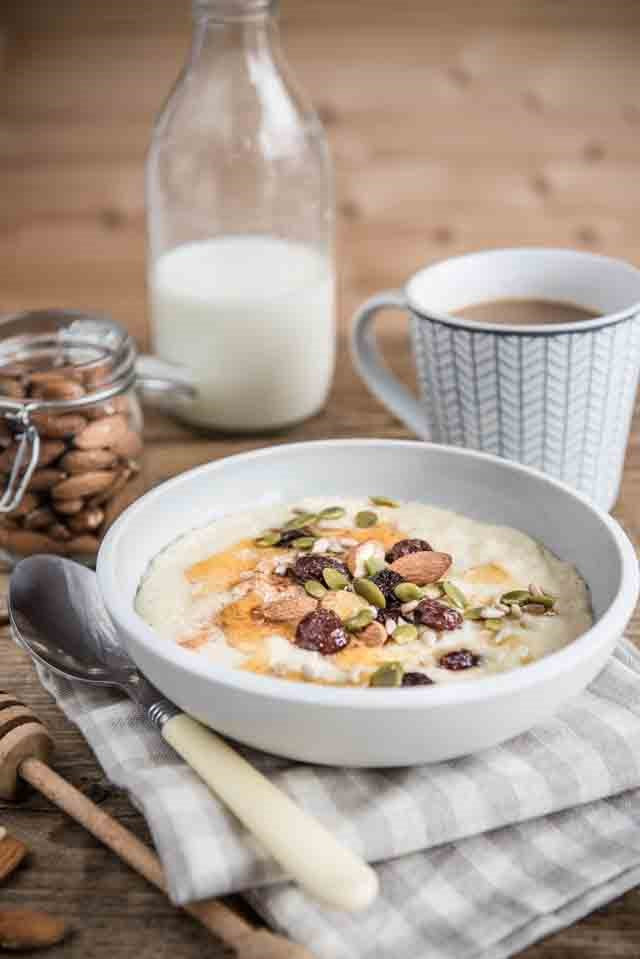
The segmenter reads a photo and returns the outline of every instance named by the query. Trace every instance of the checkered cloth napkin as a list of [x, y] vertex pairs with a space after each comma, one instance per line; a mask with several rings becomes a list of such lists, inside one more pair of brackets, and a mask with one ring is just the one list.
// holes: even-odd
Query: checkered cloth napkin
[[319, 959], [464, 959], [509, 957], [536, 940], [568, 924], [640, 882], [640, 654], [625, 640], [589, 690], [566, 706], [557, 717], [506, 744], [477, 755], [436, 765], [392, 770], [335, 769], [297, 764], [246, 750], [245, 754], [283, 789], [358, 852], [377, 865], [382, 892], [367, 912], [349, 915], [323, 909], [280, 875], [278, 868], [147, 723], [138, 708], [107, 691], [65, 682], [43, 672], [40, 677], [69, 718], [80, 727], [110, 780], [126, 790], [147, 819], [176, 904], [240, 890], [269, 923], [310, 948]]

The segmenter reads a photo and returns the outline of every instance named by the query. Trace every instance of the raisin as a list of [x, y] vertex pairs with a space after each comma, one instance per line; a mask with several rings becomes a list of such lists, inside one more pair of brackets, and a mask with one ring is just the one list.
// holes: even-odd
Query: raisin
[[277, 544], [278, 547], [286, 546], [295, 540], [299, 538], [314, 537], [314, 532], [308, 527], [301, 527], [297, 529], [285, 530], [280, 533], [280, 538]]
[[451, 651], [445, 654], [440, 658], [439, 663], [440, 667], [454, 671], [467, 669], [476, 666], [480, 661], [480, 657], [467, 649], [462, 649]]
[[463, 617], [458, 611], [435, 599], [423, 599], [414, 610], [414, 621], [419, 624], [426, 626], [434, 630], [439, 631], [454, 630], [462, 625], [463, 621]]
[[388, 563], [392, 563], [404, 556], [417, 552], [430, 551], [433, 549], [428, 542], [421, 539], [404, 539], [396, 543], [386, 554], [386, 559]]
[[402, 686], [409, 686], [430, 685], [434, 684], [432, 679], [429, 678], [426, 674], [415, 671], [411, 671], [404, 674], [402, 681]]
[[395, 587], [404, 581], [402, 576], [388, 568], [384, 568], [369, 578], [378, 588], [384, 596], [388, 607], [392, 607], [398, 604], [398, 600], [394, 593]]
[[346, 632], [340, 619], [333, 611], [323, 607], [319, 607], [302, 618], [297, 627], [295, 641], [297, 646], [309, 650], [316, 651], [324, 655], [330, 655], [338, 652], [349, 644], [350, 638]]
[[333, 557], [320, 554], [309, 554], [298, 557], [291, 568], [291, 572], [294, 577], [299, 583], [303, 584], [309, 580], [317, 580], [323, 583], [323, 570], [328, 567], [332, 568], [337, 570], [350, 579], [350, 574], [348, 569], [344, 563]]

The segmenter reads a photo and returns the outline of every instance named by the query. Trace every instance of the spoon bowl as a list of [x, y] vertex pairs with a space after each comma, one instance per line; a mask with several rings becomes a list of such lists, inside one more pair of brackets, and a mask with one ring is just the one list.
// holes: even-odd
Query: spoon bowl
[[55, 556], [32, 556], [18, 563], [11, 576], [9, 588], [9, 614], [14, 636], [39, 663], [63, 677], [99, 685], [112, 685], [125, 688], [138, 682], [137, 669], [118, 641], [115, 630], [102, 601], [94, 573], [83, 566]]

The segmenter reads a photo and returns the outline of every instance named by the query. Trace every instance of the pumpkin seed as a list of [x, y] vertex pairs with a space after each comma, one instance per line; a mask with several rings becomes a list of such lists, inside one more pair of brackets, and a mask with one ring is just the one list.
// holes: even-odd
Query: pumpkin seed
[[309, 525], [316, 521], [317, 517], [315, 513], [308, 513], [299, 514], [283, 525], [282, 529], [285, 531]]
[[371, 503], [378, 506], [385, 507], [393, 508], [397, 508], [401, 505], [398, 502], [390, 498], [383, 496], [370, 496], [369, 498]]
[[505, 625], [501, 619], [489, 619], [484, 621], [484, 628], [489, 630], [493, 632], [499, 632]]
[[418, 635], [418, 630], [413, 624], [398, 625], [393, 632], [391, 637], [396, 643], [405, 644], [414, 641]]
[[373, 613], [368, 609], [364, 609], [345, 622], [345, 628], [350, 632], [356, 632], [365, 628], [373, 621], [374, 617]]
[[345, 509], [338, 506], [324, 508], [318, 515], [318, 520], [336, 520], [342, 518], [345, 514]]
[[422, 599], [424, 595], [422, 590], [416, 584], [404, 582], [395, 587], [394, 592], [395, 596], [403, 603], [409, 602], [416, 600]]
[[479, 620], [483, 619], [483, 611], [482, 607], [474, 607], [465, 609], [464, 614], [464, 618], [470, 620]]
[[377, 668], [370, 678], [369, 685], [377, 687], [396, 687], [401, 685], [403, 674], [403, 668], [401, 663], [397, 662], [388, 662]]
[[386, 608], [386, 603], [385, 596], [377, 586], [370, 580], [362, 578], [354, 580], [354, 589], [356, 593], [364, 598], [372, 605], [378, 608]]
[[386, 565], [385, 561], [372, 557], [365, 561], [365, 567], [367, 572], [369, 576], [374, 576], [378, 572], [383, 569]]
[[347, 586], [349, 581], [345, 575], [338, 570], [331, 567], [327, 567], [323, 569], [323, 578], [327, 586], [332, 590], [342, 590]]
[[467, 603], [467, 599], [462, 591], [450, 581], [445, 581], [442, 585], [446, 596], [460, 609], [465, 609]]
[[378, 520], [377, 514], [374, 511], [364, 510], [357, 513], [355, 517], [355, 525], [359, 528], [368, 528], [377, 524]]
[[309, 550], [313, 547], [315, 540], [313, 537], [300, 537], [292, 541], [292, 546], [296, 549], [304, 551]]
[[500, 603], [513, 604], [521, 604], [531, 600], [531, 595], [528, 590], [522, 590], [516, 589], [503, 594], [500, 598]]
[[317, 580], [309, 580], [304, 583], [304, 588], [308, 595], [320, 600], [327, 594], [327, 590], [321, 582]]
[[544, 605], [548, 609], [552, 609], [555, 603], [555, 598], [548, 594], [544, 594], [535, 597], [535, 602], [539, 604]]
[[268, 547], [272, 547], [278, 544], [281, 538], [280, 532], [276, 531], [267, 531], [255, 540], [255, 545], [262, 548]]

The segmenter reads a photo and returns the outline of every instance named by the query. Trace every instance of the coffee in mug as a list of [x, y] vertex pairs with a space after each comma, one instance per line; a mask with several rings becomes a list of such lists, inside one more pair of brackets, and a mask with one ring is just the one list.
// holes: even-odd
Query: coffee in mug
[[502, 299], [470, 305], [459, 310], [456, 315], [473, 321], [512, 325], [547, 325], [573, 323], [591, 319], [597, 316], [597, 312], [572, 303], [532, 298], [533, 299]]
[[[432, 441], [483, 450], [540, 469], [576, 487], [608, 511], [618, 494], [640, 366], [640, 271], [628, 263], [585, 252], [558, 249], [530, 248], [497, 250], [464, 255], [425, 267], [410, 278], [404, 289], [382, 292], [364, 303], [353, 318], [352, 347], [355, 366], [374, 394], [418, 436]], [[384, 308], [406, 309], [409, 318], [420, 392], [419, 399], [389, 371], [377, 349], [373, 319]]]

